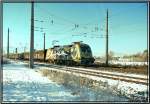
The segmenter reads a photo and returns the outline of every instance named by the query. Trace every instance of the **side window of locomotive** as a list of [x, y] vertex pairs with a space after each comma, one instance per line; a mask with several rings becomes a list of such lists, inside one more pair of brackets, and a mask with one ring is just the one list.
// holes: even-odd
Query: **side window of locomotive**
[[91, 50], [89, 46], [81, 46], [81, 51], [85, 53], [87, 52], [91, 52]]
[[87, 46], [87, 51], [91, 53], [91, 50], [89, 46]]

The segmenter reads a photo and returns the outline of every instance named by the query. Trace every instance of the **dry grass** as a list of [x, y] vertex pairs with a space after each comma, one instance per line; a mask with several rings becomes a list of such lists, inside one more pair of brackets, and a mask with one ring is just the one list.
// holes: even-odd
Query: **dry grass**
[[9, 60], [5, 59], [3, 59], [2, 64], [10, 64]]
[[147, 65], [139, 66], [117, 66], [113, 65], [115, 66], [103, 67], [99, 67], [98, 69], [102, 70], [100, 69], [110, 71], [115, 71], [125, 73], [130, 73], [137, 74], [141, 74], [148, 75], [148, 66]]
[[[58, 83], [58, 84], [62, 84], [63, 85], [67, 88], [67, 87], [70, 88], [77, 86], [79, 87], [77, 88], [82, 88], [86, 86], [86, 87], [90, 88], [95, 91], [99, 91], [99, 89], [107, 90], [109, 89], [113, 90], [113, 93], [123, 96], [121, 95], [125, 93], [119, 92], [121, 91], [117, 89], [118, 87], [118, 85], [119, 83], [113, 86], [109, 86], [108, 83], [109, 82], [105, 82], [94, 80], [80, 76], [78, 76], [70, 74], [57, 71], [52, 70], [42, 69], [41, 72], [43, 76], [46, 76], [51, 80]], [[117, 71], [120, 70], [118, 71], [123, 70], [121, 71], [126, 72], [130, 71], [131, 73], [131, 69], [134, 73], [135, 69], [137, 73], [138, 72], [137, 70], [141, 71], [141, 69], [135, 68], [136, 69], [124, 68], [123, 69], [117, 68], [105, 67], [99, 67], [104, 69], [102, 70], [113, 70]], [[76, 90], [71, 93], [73, 95], [78, 95], [80, 94], [80, 90]]]
[[43, 76], [48, 76], [49, 74], [49, 70], [43, 70], [41, 71], [42, 75]]
[[141, 74], [148, 75], [148, 65], [140, 65], [142, 66], [136, 65], [118, 65], [120, 64], [116, 65], [112, 65], [106, 66], [106, 65], [102, 63], [99, 63], [95, 64], [91, 66], [80, 66], [86, 68], [90, 68], [94, 70], [98, 70], [111, 71], [115, 71], [123, 73], [128, 73], [137, 74]]

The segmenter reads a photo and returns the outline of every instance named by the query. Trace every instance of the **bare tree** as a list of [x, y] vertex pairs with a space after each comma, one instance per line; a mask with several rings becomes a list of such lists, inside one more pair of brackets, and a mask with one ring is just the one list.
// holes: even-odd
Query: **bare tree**
[[143, 61], [148, 61], [148, 56], [149, 58], [148, 54], [148, 50], [144, 50], [142, 54], [142, 57]]

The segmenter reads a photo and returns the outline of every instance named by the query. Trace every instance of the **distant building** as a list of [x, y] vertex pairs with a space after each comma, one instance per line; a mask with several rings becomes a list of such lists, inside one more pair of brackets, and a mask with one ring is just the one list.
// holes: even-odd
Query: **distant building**
[[112, 57], [112, 60], [117, 60], [115, 61], [119, 60], [120, 57], [116, 56], [117, 57]]

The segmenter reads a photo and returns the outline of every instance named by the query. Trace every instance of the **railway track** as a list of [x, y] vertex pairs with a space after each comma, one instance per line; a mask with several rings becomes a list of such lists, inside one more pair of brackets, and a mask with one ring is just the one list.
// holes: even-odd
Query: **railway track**
[[[98, 77], [110, 79], [123, 81], [126, 82], [130, 82], [140, 84], [146, 85], [150, 84], [148, 83], [148, 79], [149, 81], [148, 76], [144, 78], [145, 77], [137, 77], [139, 76], [134, 77], [136, 76], [126, 75], [121, 74], [123, 73], [119, 74], [120, 73], [116, 74], [112, 72], [110, 72], [98, 70], [83, 68], [70, 67], [66, 66], [56, 65], [47, 63], [35, 62], [35, 65], [39, 67], [41, 66], [47, 68], [54, 68], [60, 70], [71, 72], [79, 74], [88, 75]], [[29, 61], [23, 61], [26, 63]]]
[[60, 70], [62, 70], [75, 73], [80, 74], [88, 75], [92, 76], [105, 78], [109, 79], [118, 80], [122, 81], [135, 83], [140, 84], [148, 85], [148, 78], [140, 77], [135, 77], [128, 75], [123, 75], [115, 74], [112, 72], [113, 73], [109, 72], [110, 73], [98, 70], [89, 69], [81, 68], [70, 67], [57, 65], [47, 64], [40, 64], [36, 63], [36, 65], [41, 66], [43, 66], [49, 68], [54, 68]]
[[[102, 73], [104, 72], [99, 72], [85, 71], [82, 70], [81, 72], [81, 70], [71, 69], [72, 72], [84, 74], [88, 75], [92, 75], [93, 76], [106, 78], [111, 79], [123, 81], [130, 82], [134, 82], [135, 83], [147, 85], [148, 83], [147, 82], [148, 80], [144, 78], [131, 77], [127, 76], [128, 77], [125, 76], [112, 74]], [[70, 69], [67, 69], [67, 71], [70, 71]]]

